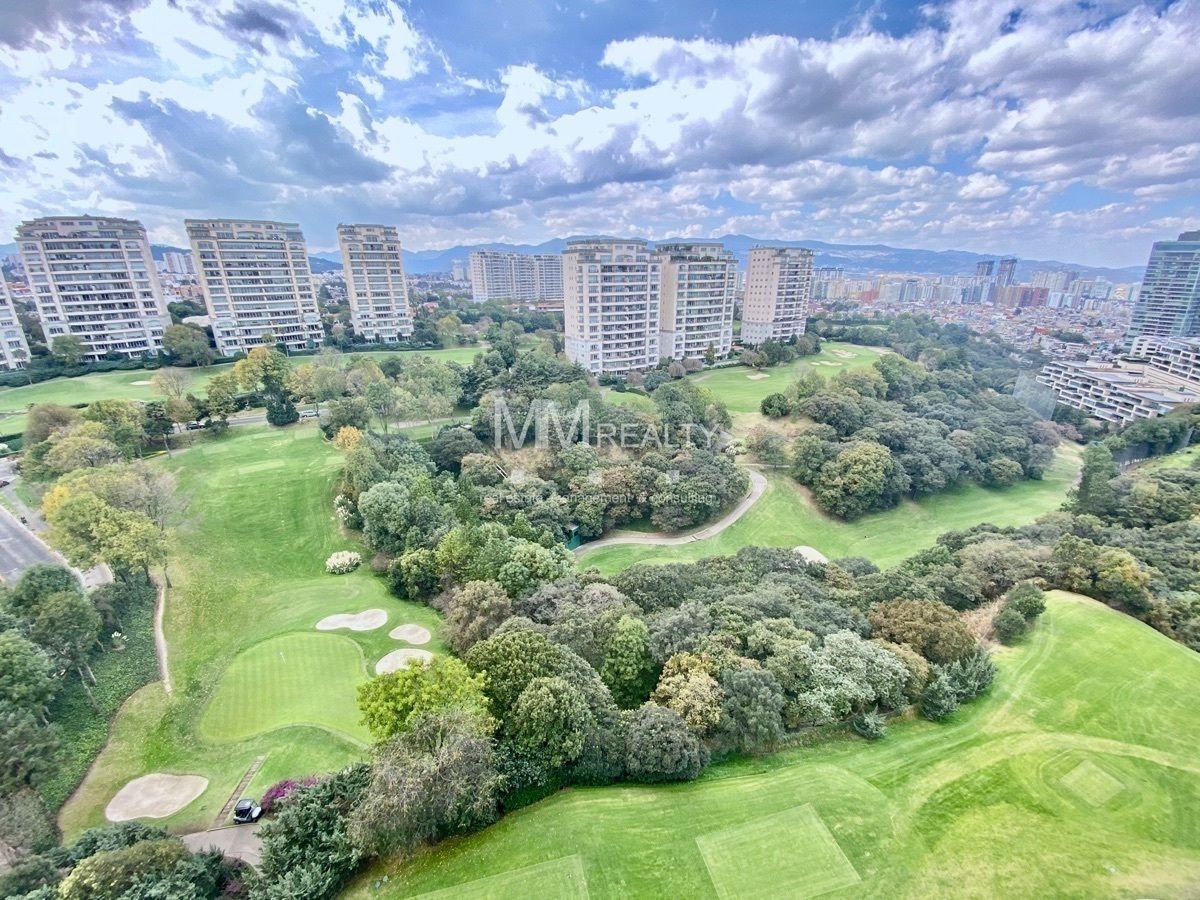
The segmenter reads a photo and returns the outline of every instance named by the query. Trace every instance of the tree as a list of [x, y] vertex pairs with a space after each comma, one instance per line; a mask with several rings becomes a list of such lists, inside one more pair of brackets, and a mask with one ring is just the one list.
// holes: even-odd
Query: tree
[[385, 433], [387, 433], [389, 424], [396, 416], [398, 408], [396, 389], [387, 381], [379, 381], [368, 384], [363, 395], [366, 402], [371, 411], [379, 420]]
[[177, 368], [166, 367], [157, 370], [151, 378], [151, 386], [154, 391], [168, 400], [180, 400], [187, 396], [191, 383], [191, 375]]
[[1044, 591], [1031, 582], [1023, 582], [1010, 589], [1006, 595], [1005, 606], [1014, 609], [1023, 616], [1026, 621], [1032, 621], [1042, 614], [1046, 607]]
[[907, 477], [886, 446], [870, 441], [859, 441], [844, 446], [833, 459], [823, 465], [813, 487], [814, 497], [825, 510], [842, 518], [853, 519], [869, 511], [894, 505], [907, 488]]
[[147, 440], [161, 440], [164, 448], [170, 456], [171, 453], [169, 439], [170, 435], [174, 433], [175, 425], [168, 412], [166, 404], [161, 401], [150, 401], [143, 406], [143, 432]]
[[26, 425], [23, 435], [24, 446], [29, 447], [44, 442], [57, 431], [68, 429], [80, 420], [80, 411], [68, 406], [50, 403], [30, 406], [26, 419]]
[[299, 420], [299, 414], [291, 398], [284, 393], [271, 392], [266, 394], [266, 421], [273, 426], [286, 426]]
[[70, 334], [64, 334], [53, 337], [51, 347], [51, 352], [54, 358], [64, 366], [77, 366], [84, 360], [86, 353], [86, 346], [80, 337]]
[[32, 712], [4, 699], [0, 699], [0, 796], [11, 794], [29, 786], [37, 786], [42, 778], [56, 770], [59, 743], [55, 729], [40, 726]]
[[485, 454], [488, 450], [470, 430], [462, 427], [450, 426], [442, 429], [434, 439], [430, 446], [430, 454], [439, 470], [459, 474], [462, 462], [466, 456], [474, 454]]
[[486, 674], [484, 692], [488, 697], [491, 711], [497, 719], [507, 722], [512, 708], [525, 687], [535, 678], [553, 676], [561, 673], [565, 654], [543, 634], [525, 629], [499, 633], [478, 643], [467, 652], [464, 660], [473, 672]]
[[513, 613], [512, 602], [501, 586], [493, 581], [476, 580], [465, 583], [462, 588], [451, 593], [447, 602], [446, 625], [446, 640], [456, 653], [463, 654], [477, 643], [489, 637]]
[[76, 668], [86, 691], [88, 681], [95, 685], [95, 678], [88, 663], [88, 653], [98, 640], [101, 624], [101, 618], [90, 602], [77, 591], [63, 591], [46, 596], [32, 612], [30, 624], [30, 637], [38, 645], [61, 660], [63, 664]]
[[41, 648], [13, 630], [0, 632], [0, 701], [5, 701], [44, 720], [45, 711], [57, 688], [57, 680], [49, 659]]
[[464, 663], [454, 658], [436, 657], [426, 666], [408, 666], [391, 673], [376, 676], [358, 687], [358, 706], [363, 715], [363, 721], [377, 741], [385, 741], [409, 729], [415, 719], [423, 715], [454, 709], [469, 714], [478, 725], [478, 730], [486, 735], [489, 725], [486, 697], [483, 692], [484, 676], [470, 672]]
[[774, 393], [768, 395], [762, 399], [760, 406], [761, 412], [765, 415], [771, 418], [779, 418], [788, 416], [792, 411], [792, 407], [791, 403], [786, 395], [782, 393]]
[[179, 838], [172, 838], [151, 841], [144, 841], [125, 848], [97, 853], [81, 861], [59, 886], [59, 897], [63, 900], [116, 900], [129, 896], [135, 885], [156, 877], [163, 878], [190, 854]]
[[[364, 796], [371, 777], [369, 766], [358, 764], [344, 769], [310, 787], [304, 787], [291, 794], [278, 814], [259, 830], [263, 843], [260, 870], [269, 883], [274, 882], [271, 896], [283, 898], [320, 898], [332, 896], [358, 866], [363, 854], [350, 838], [350, 829], [355, 811]], [[304, 885], [304, 890], [286, 890], [289, 884]]]
[[933, 721], [940, 721], [948, 717], [957, 709], [959, 704], [956, 692], [947, 677], [943, 674], [939, 674], [928, 685], [921, 696], [920, 711], [924, 717]]
[[692, 780], [702, 772], [707, 763], [707, 751], [678, 714], [670, 709], [648, 703], [633, 711], [626, 733], [625, 767], [628, 775], [632, 780], [649, 783]]
[[751, 432], [747, 439], [747, 448], [764, 464], [777, 468], [787, 465], [789, 461], [786, 439], [781, 435], [765, 427], [758, 427]]
[[649, 629], [641, 618], [625, 614], [617, 622], [607, 648], [600, 674], [602, 679], [611, 691], [614, 699], [621, 708], [630, 709], [640, 705], [654, 685], [655, 671], [649, 648]]
[[378, 747], [370, 771], [370, 780], [354, 814], [350, 829], [351, 840], [366, 854], [409, 852], [439, 837], [485, 825], [495, 820], [502, 781], [496, 769], [492, 745], [475, 718], [461, 710], [445, 709], [415, 717], [411, 728]]
[[238, 396], [240, 389], [238, 381], [233, 372], [215, 375], [209, 380], [206, 387], [206, 400], [209, 420], [214, 422], [227, 423], [228, 418], [237, 410]]
[[1095, 588], [1100, 598], [1125, 606], [1141, 613], [1149, 607], [1150, 596], [1150, 576], [1140, 565], [1135, 557], [1126, 550], [1117, 548], [1109, 548], [1101, 551], [1097, 564], [1095, 579]]
[[594, 724], [591, 711], [580, 690], [561, 677], [539, 677], [531, 680], [519, 696], [505, 725], [512, 738], [514, 746], [523, 757], [548, 770], [556, 769], [576, 759], [582, 751], [585, 737]]
[[737, 668], [725, 671], [720, 682], [726, 696], [722, 709], [722, 726], [734, 744], [744, 751], [775, 744], [783, 735], [782, 713], [784, 705], [784, 697], [778, 681], [771, 672], [753, 668]]
[[174, 324], [166, 327], [163, 332], [162, 341], [164, 351], [184, 366], [209, 366], [214, 358], [214, 353], [204, 332], [187, 324]]
[[283, 392], [285, 383], [290, 370], [286, 357], [277, 350], [262, 345], [251, 349], [245, 358], [235, 363], [232, 374], [244, 390], [253, 391], [261, 391], [268, 394], [279, 394]]
[[993, 632], [998, 640], [1004, 644], [1013, 644], [1024, 635], [1028, 627], [1026, 620], [1017, 610], [1011, 607], [1005, 607], [997, 614], [992, 623]]
[[1116, 496], [1111, 483], [1119, 474], [1111, 452], [1104, 443], [1093, 443], [1086, 447], [1083, 454], [1079, 483], [1072, 499], [1074, 510], [1078, 513], [1103, 516], [1113, 511], [1115, 504]]
[[57, 433], [51, 440], [51, 445], [42, 460], [46, 468], [55, 474], [62, 474], [79, 468], [104, 466], [115, 462], [121, 458], [121, 449], [109, 438], [107, 429], [99, 423], [89, 422], [73, 426], [69, 431]]
[[944, 664], [966, 656], [974, 649], [975, 641], [968, 628], [953, 610], [942, 602], [897, 599], [878, 604], [872, 609], [869, 618], [875, 636], [900, 644], [907, 644], [934, 664]]
[[710, 665], [705, 658], [684, 651], [676, 654], [667, 661], [651, 699], [657, 704], [676, 712], [690, 730], [703, 735], [719, 724], [724, 693], [709, 670]]

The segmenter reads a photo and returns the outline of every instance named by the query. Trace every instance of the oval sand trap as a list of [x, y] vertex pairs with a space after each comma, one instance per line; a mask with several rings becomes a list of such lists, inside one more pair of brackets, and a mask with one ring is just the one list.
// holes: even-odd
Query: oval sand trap
[[433, 654], [428, 651], [417, 649], [405, 648], [390, 652], [378, 661], [375, 667], [376, 674], [387, 674], [405, 667], [412, 661], [419, 661], [423, 664], [427, 664], [433, 658]]
[[106, 818], [113, 823], [142, 818], [164, 818], [182, 809], [200, 796], [208, 786], [208, 778], [195, 775], [176, 775], [156, 773], [134, 779], [122, 787], [107, 805], [105, 812]]
[[370, 609], [354, 614], [336, 614], [325, 617], [316, 624], [316, 629], [320, 631], [328, 631], [343, 628], [358, 632], [373, 630], [381, 627], [387, 622], [387, 612], [382, 609]]
[[416, 624], [408, 623], [396, 627], [389, 632], [389, 638], [404, 641], [410, 644], [419, 645], [428, 643], [431, 639], [431, 634], [429, 630]]
[[806, 562], [812, 563], [827, 564], [829, 561], [825, 555], [811, 546], [803, 545], [793, 548], [793, 552], [802, 556]]

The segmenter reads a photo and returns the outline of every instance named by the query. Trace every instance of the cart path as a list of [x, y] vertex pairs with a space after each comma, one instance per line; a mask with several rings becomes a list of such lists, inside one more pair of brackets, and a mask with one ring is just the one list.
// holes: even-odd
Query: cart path
[[156, 587], [156, 600], [153, 618], [153, 630], [155, 647], [160, 679], [167, 695], [172, 695], [173, 687], [169, 670], [168, 647], [163, 626], [167, 590], [164, 575], [164, 580], [153, 579]]
[[224, 806], [213, 821], [210, 830], [219, 829], [227, 824], [227, 820], [237, 802], [253, 778], [257, 773], [265, 760], [265, 755], [259, 755], [253, 761], [246, 771], [242, 778], [229, 797]]
[[736, 522], [761, 498], [768, 486], [768, 479], [758, 470], [746, 468], [751, 484], [749, 492], [729, 513], [716, 522], [682, 534], [662, 532], [643, 533], [639, 532], [620, 532], [581, 545], [573, 552], [578, 553], [598, 548], [616, 545], [660, 545], [669, 546], [685, 544], [714, 537]]

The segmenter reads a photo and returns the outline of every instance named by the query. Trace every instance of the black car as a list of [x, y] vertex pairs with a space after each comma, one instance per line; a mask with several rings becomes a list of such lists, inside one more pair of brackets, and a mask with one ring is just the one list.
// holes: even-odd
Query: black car
[[233, 815], [233, 819], [236, 824], [247, 824], [256, 822], [262, 816], [262, 810], [255, 800], [251, 799], [243, 799], [238, 801], [234, 808]]

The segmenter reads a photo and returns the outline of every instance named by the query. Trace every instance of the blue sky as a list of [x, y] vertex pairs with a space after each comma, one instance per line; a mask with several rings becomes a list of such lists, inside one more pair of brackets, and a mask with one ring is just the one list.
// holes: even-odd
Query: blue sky
[[300, 221], [314, 251], [330, 249], [337, 221], [394, 222], [412, 250], [486, 241], [533, 242], [578, 233], [711, 237], [734, 232], [760, 237], [976, 250], [1117, 266], [1144, 263], [1151, 242], [1200, 225], [1200, 2], [948, 0], [928, 3], [674, 0], [441, 0], [6, 0], [0, 15], [0, 244], [21, 219], [43, 214], [92, 212], [140, 218], [158, 241], [182, 243], [185, 216], [240, 216]]

